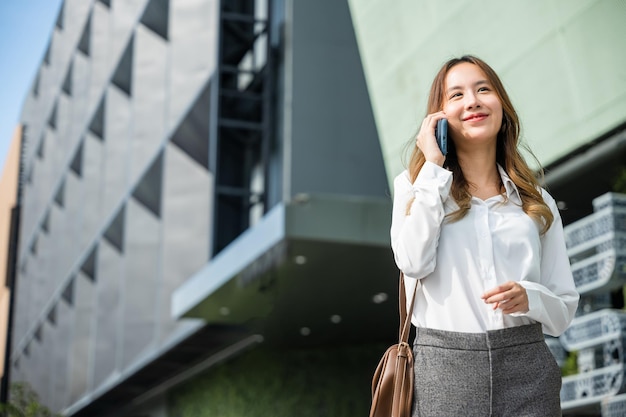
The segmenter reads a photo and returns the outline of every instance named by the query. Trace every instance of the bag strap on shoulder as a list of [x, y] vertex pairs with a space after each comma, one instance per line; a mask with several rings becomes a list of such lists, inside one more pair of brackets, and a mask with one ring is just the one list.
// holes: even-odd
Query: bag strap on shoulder
[[411, 318], [415, 301], [417, 289], [419, 283], [416, 284], [411, 300], [410, 309], [411, 314], [407, 314], [406, 292], [404, 282], [404, 276], [403, 272], [400, 272], [399, 287], [399, 314], [400, 318], [399, 327], [399, 343], [402, 344], [402, 343], [406, 344], [408, 340], [411, 322]]

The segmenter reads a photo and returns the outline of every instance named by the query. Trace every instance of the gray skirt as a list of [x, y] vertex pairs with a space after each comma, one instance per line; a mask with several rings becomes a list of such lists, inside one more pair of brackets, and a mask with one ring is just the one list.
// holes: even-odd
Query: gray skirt
[[481, 333], [471, 333], [451, 332], [425, 328], [417, 328], [413, 349], [414, 353], [415, 385], [412, 417], [484, 417], [488, 416], [543, 417], [561, 416], [560, 400], [561, 378], [560, 369], [545, 342], [540, 323]]

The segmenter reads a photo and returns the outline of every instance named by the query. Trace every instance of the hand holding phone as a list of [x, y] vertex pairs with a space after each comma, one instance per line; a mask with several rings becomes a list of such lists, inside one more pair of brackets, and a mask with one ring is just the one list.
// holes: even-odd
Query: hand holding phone
[[435, 131], [435, 137], [438, 145], [443, 155], [446, 156], [447, 154], [447, 143], [448, 123], [447, 119], [439, 119], [436, 126]]

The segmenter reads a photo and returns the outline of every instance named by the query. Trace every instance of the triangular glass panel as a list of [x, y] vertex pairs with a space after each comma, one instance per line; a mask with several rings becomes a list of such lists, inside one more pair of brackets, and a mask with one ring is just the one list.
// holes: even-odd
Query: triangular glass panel
[[125, 216], [125, 206], [122, 206], [107, 229], [104, 234], [105, 239], [110, 243], [122, 254], [124, 250], [124, 238]]
[[34, 333], [34, 339], [39, 342], [43, 341], [42, 340], [42, 327], [40, 324], [36, 329]]
[[82, 33], [80, 40], [78, 44], [78, 50], [85, 54], [86, 56], [90, 56], [90, 49], [91, 27], [92, 15], [90, 14], [88, 18]]
[[158, 217], [160, 217], [161, 205], [162, 172], [162, 165], [163, 155], [161, 152], [139, 182], [132, 194], [133, 197]]
[[53, 201], [61, 207], [64, 207], [64, 194], [65, 180], [63, 180], [56, 193]]
[[70, 165], [70, 169], [76, 174], [80, 177], [82, 176], [83, 158], [83, 141], [81, 140], [80, 144], [77, 149]]
[[64, 301], [70, 306], [74, 305], [73, 304], [74, 294], [74, 277], [72, 277], [68, 283], [63, 291], [61, 296]]
[[89, 130], [102, 140], [103, 140], [104, 136], [104, 122], [105, 102], [106, 96], [103, 96], [89, 126]]
[[38, 145], [36, 154], [39, 159], [43, 159], [44, 155], [44, 146], [45, 136], [41, 135], [43, 136], [41, 137]]
[[97, 250], [97, 246], [94, 246], [84, 262], [83, 263], [80, 269], [93, 283], [96, 279], [96, 266]]
[[58, 102], [55, 102], [54, 107], [53, 105], [52, 111], [48, 120], [48, 124], [51, 128], [56, 129], [57, 125], [57, 110]]
[[69, 66], [62, 87], [62, 91], [68, 95], [71, 96], [72, 92], [72, 81], [73, 65], [73, 61]]
[[166, 40], [168, 39], [169, 13], [169, 0], [150, 0], [147, 5], [141, 18], [140, 22], [148, 28]]
[[44, 60], [43, 60], [45, 65], [50, 65], [51, 46], [51, 41], [49, 41], [44, 56]]
[[134, 36], [131, 37], [111, 79], [112, 83], [118, 87], [128, 95], [131, 96], [132, 78], [132, 66], [134, 47]]
[[210, 93], [210, 81], [208, 81], [204, 88], [185, 117], [180, 124], [172, 136], [171, 141], [174, 144], [199, 164], [208, 170], [208, 150], [209, 128], [209, 117]]
[[38, 70], [33, 85], [32, 92], [35, 97], [38, 97], [39, 93], [39, 89], [41, 72], [42, 71]]
[[50, 310], [47, 315], [47, 321], [52, 325], [56, 325], [56, 306], [55, 304]]
[[62, 2], [58, 13], [57, 18], [55, 25], [57, 28], [62, 29], [63, 29], [64, 25], [64, 16], [65, 2]]
[[35, 237], [32, 243], [31, 242], [30, 251], [33, 255], [35, 255], [37, 254], [38, 246], [38, 237]]
[[49, 233], [50, 212], [50, 210], [47, 210], [44, 216], [41, 227], [42, 231], [46, 233]]
[[111, 4], [110, 0], [97, 0], [101, 3], [110, 8]]

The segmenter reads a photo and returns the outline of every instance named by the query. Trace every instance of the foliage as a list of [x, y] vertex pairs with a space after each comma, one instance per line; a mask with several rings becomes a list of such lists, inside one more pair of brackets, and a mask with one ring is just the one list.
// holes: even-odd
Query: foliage
[[626, 193], [626, 166], [621, 166], [614, 178], [613, 187], [612, 186], [614, 192], [622, 193]]
[[31, 387], [26, 382], [18, 382], [12, 384], [10, 388], [9, 402], [6, 404], [0, 404], [0, 412], [6, 417], [61, 417], [61, 414], [56, 414], [51, 411], [45, 406], [40, 404], [37, 395]]
[[387, 346], [362, 346], [307, 349], [273, 350], [258, 348], [210, 370], [205, 374], [189, 382], [173, 393], [171, 397], [169, 415], [176, 417], [238, 417], [242, 416], [253, 417], [351, 417], [368, 414], [371, 401], [371, 380], [375, 367]]
[[562, 376], [566, 376], [578, 374], [578, 355], [576, 351], [568, 352], [568, 355], [564, 362], [563, 366], [561, 368], [562, 372]]

